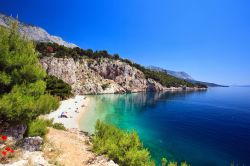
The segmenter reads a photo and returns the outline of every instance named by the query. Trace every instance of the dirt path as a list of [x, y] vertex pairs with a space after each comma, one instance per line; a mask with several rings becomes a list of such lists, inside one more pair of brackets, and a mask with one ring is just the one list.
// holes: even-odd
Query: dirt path
[[112, 161], [107, 161], [107, 159], [106, 158], [102, 156], [96, 157], [95, 154], [90, 151], [91, 146], [89, 143], [89, 138], [86, 136], [77, 132], [69, 132], [58, 130], [51, 128], [50, 128], [48, 133], [46, 137], [46, 142], [44, 148], [44, 154], [51, 164], [59, 165], [72, 166], [80, 166], [84, 165], [93, 166], [118, 166]]

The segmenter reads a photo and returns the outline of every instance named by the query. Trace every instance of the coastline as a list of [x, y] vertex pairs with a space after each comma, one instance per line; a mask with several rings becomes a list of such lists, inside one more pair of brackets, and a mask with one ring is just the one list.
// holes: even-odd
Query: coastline
[[[67, 129], [75, 129], [80, 130], [80, 121], [84, 114], [89, 108], [92, 104], [91, 100], [88, 96], [87, 98], [88, 95], [76, 95], [76, 96], [60, 102], [60, 105], [58, 109], [46, 115], [45, 118], [49, 119], [53, 119], [53, 123], [62, 123], [65, 127]], [[161, 92], [168, 92], [187, 91], [195, 91], [206, 90], [208, 89], [198, 88], [187, 88], [184, 90], [183, 88], [175, 87], [169, 87], [171, 88], [166, 88]], [[67, 112], [68, 116], [68, 118], [63, 118], [59, 116], [63, 113], [61, 112]], [[103, 93], [99, 94], [95, 94], [98, 95], [111, 94], [109, 93]], [[131, 92], [134, 93], [142, 93], [140, 92]], [[120, 93], [123, 94], [125, 93]]]
[[[65, 100], [61, 101], [60, 104], [59, 108], [55, 111], [52, 112], [47, 115], [46, 116], [47, 119], [53, 119], [53, 123], [62, 123], [65, 127], [67, 129], [78, 129], [79, 131], [79, 121], [84, 112], [85, 112], [88, 105], [89, 100], [86, 96], [80, 95], [76, 95], [75, 97]], [[63, 118], [59, 116], [63, 113], [61, 112], [67, 112], [68, 117], [67, 118]]]
[[85, 96], [84, 105], [84, 106], [79, 109], [79, 113], [75, 122], [77, 125], [77, 129], [80, 130], [81, 130], [80, 127], [80, 121], [82, 117], [83, 117], [86, 112], [87, 111], [88, 111], [90, 106], [92, 105], [91, 100], [90, 98]]

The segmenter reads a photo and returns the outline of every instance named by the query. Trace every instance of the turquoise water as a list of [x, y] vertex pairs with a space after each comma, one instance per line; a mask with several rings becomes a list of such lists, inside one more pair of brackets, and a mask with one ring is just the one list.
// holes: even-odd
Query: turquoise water
[[202, 92], [182, 92], [150, 93], [144, 93], [126, 94], [122, 95], [116, 94], [92, 96], [87, 96], [92, 99], [90, 109], [84, 115], [80, 122], [81, 129], [86, 131], [93, 132], [95, 122], [98, 118], [126, 130], [136, 130], [139, 134], [144, 144], [151, 152], [153, 159], [157, 161], [158, 165], [162, 156], [167, 156], [168, 159], [180, 161], [185, 160], [193, 166], [228, 166], [232, 160], [240, 165], [244, 164], [245, 166], [250, 165], [250, 88], [236, 87], [228, 88], [212, 88]]

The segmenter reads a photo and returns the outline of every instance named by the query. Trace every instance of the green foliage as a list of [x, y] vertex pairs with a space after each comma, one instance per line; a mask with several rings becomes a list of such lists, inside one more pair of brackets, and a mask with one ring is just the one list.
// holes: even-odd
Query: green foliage
[[[161, 161], [162, 161], [162, 166], [176, 166], [179, 164], [175, 161], [168, 161], [164, 156]], [[182, 161], [184, 162], [181, 162], [180, 166], [191, 166], [185, 162], [187, 161]]]
[[177, 162], [170, 161], [168, 164], [168, 166], [177, 166]]
[[37, 119], [33, 121], [29, 124], [28, 133], [27, 133], [29, 137], [39, 136], [43, 137], [48, 133], [48, 129], [47, 127], [49, 126], [48, 121], [41, 119]]
[[46, 94], [44, 94], [45, 88], [45, 83], [42, 81], [36, 81], [38, 82], [28, 84], [16, 85], [13, 87], [10, 93], [3, 95], [3, 96], [0, 100], [0, 108], [1, 112], [0, 113], [7, 121], [14, 122], [28, 122], [33, 119], [34, 119], [41, 114], [45, 114], [50, 112], [52, 110], [56, 109], [59, 105], [59, 104], [58, 100], [50, 95]]
[[114, 59], [120, 59], [120, 58], [119, 54], [114, 54]]
[[47, 113], [53, 109], [57, 108], [59, 104], [57, 99], [45, 93], [46, 87], [46, 83], [43, 81], [46, 75], [39, 62], [37, 54], [35, 50], [32, 42], [27, 39], [20, 36], [18, 32], [18, 27], [17, 23], [13, 23], [13, 27], [10, 29], [0, 27], [0, 84], [1, 88], [0, 93], [0, 117], [3, 121], [11, 123], [29, 123], [33, 119], [34, 119], [41, 114]]
[[160, 83], [164, 86], [169, 87], [179, 87], [183, 86], [190, 87], [194, 87], [195, 85], [184, 80], [179, 79], [175, 77], [169, 75], [163, 72], [158, 71], [154, 71], [147, 69], [145, 69], [143, 70], [146, 77], [147, 78], [151, 78]]
[[50, 76], [47, 76], [45, 80], [47, 85], [46, 87], [46, 91], [52, 95], [60, 97], [62, 99], [66, 99], [73, 95], [71, 92], [72, 90], [71, 86], [63, 81], [63, 80], [57, 78], [57, 77], [49, 75]]
[[52, 56], [60, 58], [69, 57], [71, 57], [76, 60], [81, 58], [85, 56], [85, 57], [94, 58], [92, 59], [103, 58], [114, 58], [114, 56], [110, 55], [106, 50], [96, 51], [91, 50], [93, 49], [89, 49], [85, 50], [78, 47], [73, 48], [69, 48], [55, 43], [47, 43], [41, 42], [36, 44], [36, 51], [37, 49], [40, 54], [40, 57], [47, 56]]
[[66, 130], [65, 126], [61, 123], [53, 123], [53, 120], [41, 119], [37, 119], [31, 122], [30, 123], [28, 128], [27, 135], [31, 137], [35, 136], [39, 136], [44, 137], [48, 132], [48, 127], [52, 127], [59, 130], [62, 130], [66, 131]]
[[185, 160], [184, 162], [181, 162], [181, 166], [191, 166], [187, 164]]
[[122, 166], [148, 166], [155, 165], [151, 158], [149, 151], [143, 147], [143, 145], [141, 142], [137, 133], [133, 131], [131, 132], [126, 132], [119, 129], [114, 126], [106, 124], [98, 120], [95, 127], [95, 133], [93, 139], [93, 151], [97, 153], [98, 154], [102, 154], [106, 155], [117, 163]]
[[106, 84], [102, 84], [101, 86], [103, 90], [107, 89], [108, 88], [110, 84], [108, 83], [104, 83]]
[[55, 123], [51, 125], [53, 126], [52, 127], [59, 130], [63, 130], [66, 131], [66, 130], [65, 126], [61, 123]]
[[166, 166], [167, 162], [167, 160], [164, 156], [162, 159], [162, 166]]

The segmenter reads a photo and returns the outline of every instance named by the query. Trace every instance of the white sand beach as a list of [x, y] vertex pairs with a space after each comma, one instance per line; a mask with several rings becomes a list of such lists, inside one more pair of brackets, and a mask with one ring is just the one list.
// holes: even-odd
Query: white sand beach
[[[62, 123], [67, 129], [71, 129], [74, 128], [79, 129], [79, 119], [81, 115], [85, 110], [86, 107], [88, 103], [88, 98], [84, 96], [80, 95], [78, 95], [73, 98], [71, 98], [67, 100], [61, 101], [59, 108], [55, 111], [52, 112], [46, 116], [49, 119], [54, 119], [53, 123]], [[68, 118], [63, 117], [59, 116], [63, 113], [67, 112]]]

